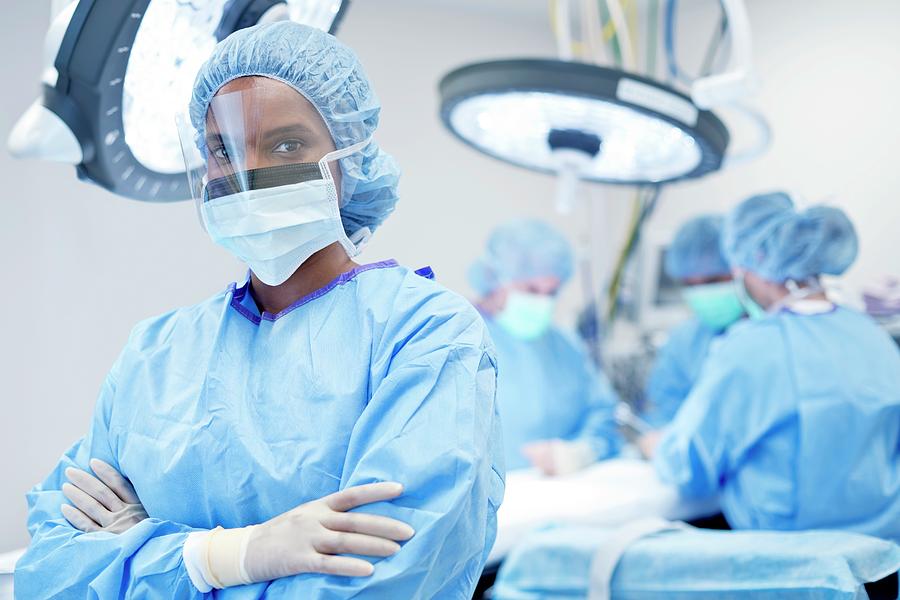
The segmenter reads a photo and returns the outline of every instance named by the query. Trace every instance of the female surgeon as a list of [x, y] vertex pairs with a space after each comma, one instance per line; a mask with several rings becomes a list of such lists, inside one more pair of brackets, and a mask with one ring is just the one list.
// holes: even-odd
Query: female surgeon
[[804, 530], [826, 528], [847, 530], [900, 540], [900, 353], [890, 338], [869, 317], [831, 301], [820, 286], [820, 275], [840, 275], [851, 265], [857, 254], [857, 234], [843, 211], [821, 205], [798, 211], [787, 194], [775, 193], [749, 198], [726, 217], [722, 246], [736, 277], [736, 287], [751, 319], [734, 325], [712, 353], [687, 399], [669, 426], [641, 440], [645, 452], [652, 454], [658, 475], [690, 496], [720, 494], [723, 513], [732, 528], [743, 529]]
[[566, 239], [546, 223], [528, 218], [509, 222], [495, 229], [489, 237], [485, 253], [469, 269], [470, 283], [481, 296], [478, 306], [484, 316], [496, 346], [500, 368], [498, 382], [497, 401], [502, 419], [507, 468], [512, 469], [533, 465], [549, 476], [571, 472], [617, 453], [621, 441], [613, 416], [617, 399], [609, 384], [576, 341], [553, 324], [555, 301], [558, 292], [571, 276], [573, 269], [572, 251]]
[[683, 224], [676, 234], [665, 255], [665, 269], [667, 274], [682, 286], [682, 294], [695, 316], [675, 328], [660, 351], [649, 379], [646, 392], [648, 407], [642, 416], [651, 426], [661, 427], [671, 420], [695, 383], [712, 345], [719, 340], [727, 329], [745, 314], [732, 282], [731, 269], [719, 249], [723, 217], [712, 215], [701, 215]]
[[496, 371], [493, 350], [480, 316], [465, 300], [392, 261], [363, 265], [353, 263], [359, 242], [384, 220], [396, 203], [397, 166], [371, 139], [380, 115], [378, 102], [354, 53], [327, 33], [285, 21], [238, 31], [220, 43], [197, 76], [189, 113], [195, 135], [186, 140], [201, 152], [200, 215], [210, 237], [249, 264], [248, 279], [201, 303], [138, 324], [104, 384], [89, 433], [67, 452], [51, 475], [28, 495], [31, 546], [18, 565], [14, 587], [19, 597], [176, 598], [330, 598], [470, 598], [495, 537], [496, 511], [503, 493], [499, 423], [494, 404]]

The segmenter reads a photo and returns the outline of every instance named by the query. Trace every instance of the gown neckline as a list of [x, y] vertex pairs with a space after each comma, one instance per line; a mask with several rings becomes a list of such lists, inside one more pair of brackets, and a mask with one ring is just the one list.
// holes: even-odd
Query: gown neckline
[[376, 269], [394, 268], [398, 266], [398, 262], [393, 259], [361, 265], [343, 273], [321, 288], [310, 293], [300, 298], [276, 314], [264, 311], [260, 313], [249, 293], [250, 285], [249, 272], [247, 277], [239, 287], [236, 282], [231, 283], [228, 290], [231, 294], [231, 307], [254, 324], [258, 325], [263, 321], [274, 322], [302, 306], [327, 294], [334, 289], [351, 281], [361, 273]]

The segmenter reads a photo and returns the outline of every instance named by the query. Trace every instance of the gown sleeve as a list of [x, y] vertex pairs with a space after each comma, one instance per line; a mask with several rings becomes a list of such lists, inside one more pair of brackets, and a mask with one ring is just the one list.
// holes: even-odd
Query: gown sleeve
[[580, 351], [582, 388], [585, 396], [585, 413], [584, 422], [576, 440], [588, 442], [597, 461], [617, 455], [624, 443], [614, 416], [616, 404], [619, 400], [608, 379], [601, 371], [597, 370], [586, 353]]
[[713, 359], [706, 362], [699, 378], [671, 423], [665, 427], [653, 460], [658, 475], [663, 482], [676, 486], [683, 495], [693, 497], [708, 497], [716, 494], [740, 455], [752, 440], [748, 424], [752, 420], [763, 422], [769, 418], [757, 417], [761, 403], [757, 401], [761, 383], [767, 381], [767, 373], [773, 372], [765, 355], [764, 336], [756, 336], [759, 340], [749, 339], [745, 336], [722, 346]]
[[301, 592], [306, 599], [471, 598], [496, 535], [496, 513], [504, 492], [501, 433], [495, 403], [496, 363], [482, 323], [475, 316], [462, 332], [455, 326], [425, 326], [384, 359], [391, 363], [383, 379], [374, 383], [368, 406], [353, 428], [341, 488], [378, 481], [398, 481], [406, 487], [403, 496], [391, 502], [363, 506], [362, 512], [386, 515], [410, 524], [417, 533], [394, 556], [376, 561], [374, 574], [366, 579], [304, 574], [271, 582], [268, 593], [291, 598], [288, 591]]
[[691, 361], [702, 361], [705, 357], [692, 356], [696, 349], [694, 344], [697, 328], [691, 321], [674, 330], [669, 339], [661, 349], [654, 364], [648, 380], [646, 394], [649, 405], [643, 417], [650, 425], [657, 427], [663, 426], [671, 421], [690, 392], [697, 376], [692, 370]]
[[69, 466], [89, 471], [89, 459], [98, 458], [119, 469], [109, 438], [109, 420], [116, 391], [115, 366], [105, 382], [99, 396], [88, 435], [77, 442], [64, 454], [51, 474], [27, 494], [29, 532], [32, 538], [29, 548], [17, 564], [14, 585], [16, 598], [155, 598], [161, 589], [166, 596], [188, 599], [204, 597], [191, 583], [182, 560], [182, 546], [189, 533], [197, 530], [182, 524], [149, 518], [121, 534], [103, 532], [85, 533], [73, 527], [62, 515], [60, 506], [67, 502], [60, 489], [66, 480], [64, 472]]

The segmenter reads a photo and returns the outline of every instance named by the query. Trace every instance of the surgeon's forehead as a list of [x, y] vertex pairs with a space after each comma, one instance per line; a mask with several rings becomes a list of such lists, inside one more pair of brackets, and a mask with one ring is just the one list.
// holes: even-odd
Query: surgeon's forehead
[[328, 134], [328, 130], [319, 113], [307, 99], [290, 86], [280, 81], [265, 77], [254, 76], [238, 78], [221, 87], [211, 102], [206, 117], [207, 135], [224, 133], [229, 129], [239, 129], [245, 132], [260, 135], [270, 131], [282, 131], [287, 129], [302, 130], [314, 135]]

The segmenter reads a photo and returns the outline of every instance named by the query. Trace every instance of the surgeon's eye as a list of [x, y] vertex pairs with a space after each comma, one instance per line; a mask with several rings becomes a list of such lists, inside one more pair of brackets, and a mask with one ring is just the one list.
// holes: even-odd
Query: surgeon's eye
[[229, 161], [229, 155], [227, 151], [223, 146], [218, 146], [220, 147], [210, 148], [210, 154], [215, 158], [220, 161]]
[[279, 144], [273, 149], [273, 153], [280, 154], [293, 154], [298, 152], [302, 149], [303, 145], [299, 140], [287, 140]]

